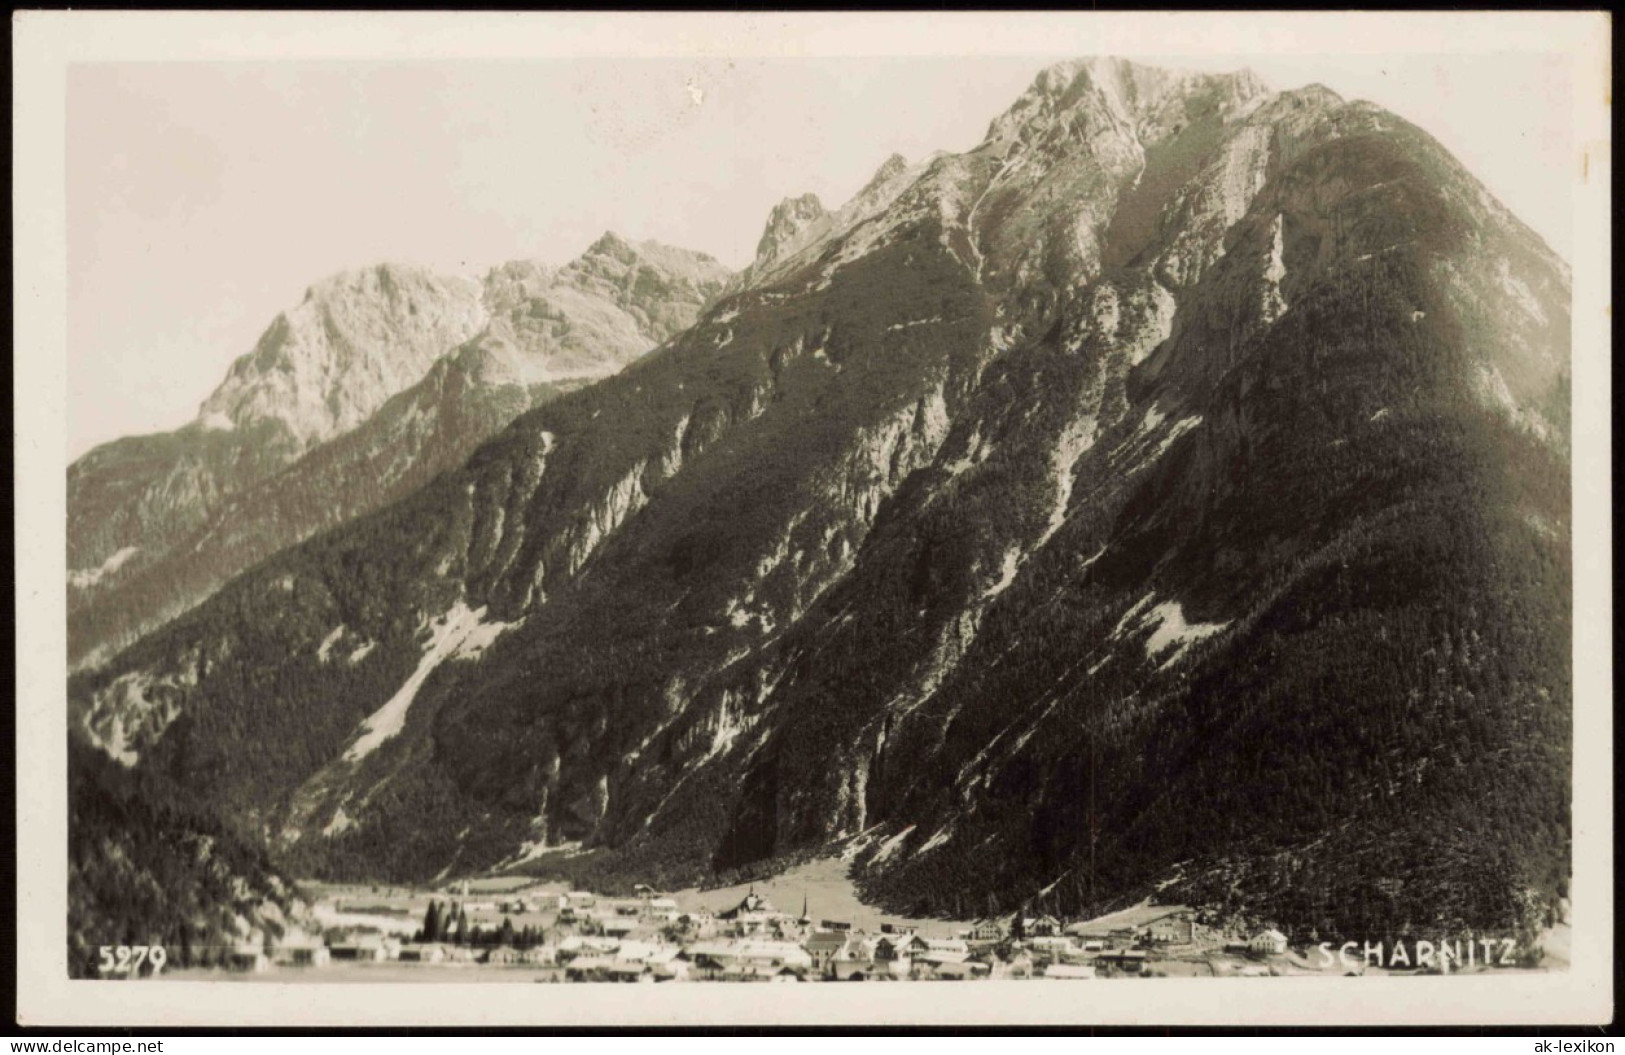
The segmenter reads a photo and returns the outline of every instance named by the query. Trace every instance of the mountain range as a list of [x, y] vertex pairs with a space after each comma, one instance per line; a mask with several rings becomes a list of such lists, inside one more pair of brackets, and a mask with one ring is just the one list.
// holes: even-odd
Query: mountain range
[[336, 279], [278, 320], [184, 431], [100, 447], [70, 469], [71, 728], [128, 766], [206, 801], [295, 874], [416, 881], [499, 868], [563, 871], [608, 887], [751, 875], [813, 853], [843, 853], [866, 897], [901, 912], [969, 916], [1031, 906], [1084, 914], [1155, 894], [1275, 922], [1297, 937], [1530, 927], [1568, 874], [1570, 841], [1569, 268], [1430, 136], [1395, 114], [1317, 86], [1275, 93], [1252, 74], [1202, 75], [1092, 58], [1046, 68], [969, 152], [887, 161], [854, 200], [831, 212], [809, 195], [773, 209], [753, 264], [733, 277], [705, 257], [608, 238], [561, 272], [510, 264], [475, 286], [389, 268]]
[[610, 233], [562, 269], [521, 260], [493, 269], [480, 284], [393, 264], [337, 275], [308, 289], [300, 305], [279, 315], [201, 407], [196, 422], [174, 433], [121, 440], [91, 450], [69, 469], [69, 652], [73, 666], [92, 665], [206, 597], [232, 576], [284, 547], [411, 493], [441, 471], [459, 465], [476, 446], [529, 407], [611, 373], [693, 322], [729, 274], [709, 256], [650, 243], [633, 243]]

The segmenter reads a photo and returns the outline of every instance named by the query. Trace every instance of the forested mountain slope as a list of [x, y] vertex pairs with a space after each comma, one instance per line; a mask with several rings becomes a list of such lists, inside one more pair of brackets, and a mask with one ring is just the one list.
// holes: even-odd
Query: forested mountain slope
[[[249, 943], [253, 936], [279, 938], [311, 922], [295, 886], [274, 868], [263, 847], [249, 841], [152, 774], [126, 771], [102, 753], [77, 740], [69, 740], [68, 842], [69, 908], [68, 963], [71, 978], [98, 977], [110, 958], [102, 956], [102, 947], [132, 946], [161, 947], [166, 961], [157, 970], [223, 963], [230, 949]], [[144, 977], [154, 973], [152, 963], [142, 962], [137, 969]], [[113, 958], [113, 975], [122, 966]]]
[[1262, 913], [1301, 935], [1524, 926], [1569, 868], [1568, 269], [1430, 137], [1392, 113], [1315, 88], [1272, 94], [1252, 75], [1200, 76], [1092, 59], [1048, 68], [970, 153], [934, 157], [881, 206], [769, 240], [749, 282], [618, 376], [538, 407], [411, 497], [275, 556], [72, 687], [76, 722], [130, 761], [210, 796], [299, 868], [331, 875], [419, 878], [513, 862], [579, 840], [603, 880], [673, 882], [843, 847], [873, 898], [902, 910], [966, 915], [1034, 903], [1073, 913], [1144, 895], [1160, 883], [1202, 903]]

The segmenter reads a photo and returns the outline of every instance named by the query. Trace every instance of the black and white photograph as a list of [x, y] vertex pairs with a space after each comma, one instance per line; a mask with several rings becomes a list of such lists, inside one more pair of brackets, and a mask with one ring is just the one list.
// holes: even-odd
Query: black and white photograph
[[957, 1023], [1605, 1022], [1612, 1018], [1608, 20], [1600, 14], [254, 14], [55, 13], [17, 16], [18, 965], [30, 1024], [291, 1025]]

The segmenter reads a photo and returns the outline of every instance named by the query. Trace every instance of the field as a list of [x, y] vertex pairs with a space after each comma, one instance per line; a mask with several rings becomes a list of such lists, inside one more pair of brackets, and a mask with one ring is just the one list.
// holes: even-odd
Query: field
[[1080, 929], [1085, 929], [1091, 933], [1097, 932], [1104, 933], [1117, 928], [1136, 928], [1144, 926], [1158, 919], [1183, 910], [1186, 906], [1162, 904], [1153, 904], [1147, 899], [1133, 906], [1091, 919], [1079, 925]]

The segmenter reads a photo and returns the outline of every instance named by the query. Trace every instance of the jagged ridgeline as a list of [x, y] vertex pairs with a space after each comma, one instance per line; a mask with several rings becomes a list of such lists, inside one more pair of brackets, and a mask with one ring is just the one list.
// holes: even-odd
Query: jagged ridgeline
[[1094, 59], [1048, 68], [971, 152], [888, 164], [853, 202], [833, 212], [806, 198], [777, 209], [757, 262], [693, 323], [615, 376], [541, 404], [411, 496], [274, 556], [71, 685], [75, 727], [221, 807], [303, 873], [398, 880], [545, 863], [564, 846], [598, 882], [675, 884], [839, 847], [870, 897], [901, 912], [970, 915], [1027, 904], [1075, 914], [1152, 892], [1277, 920], [1296, 936], [1524, 926], [1568, 873], [1571, 706], [1568, 448], [1569, 269], [1430, 137], [1391, 112], [1314, 87], [1275, 94], [1249, 74], [1200, 76]]
[[519, 260], [491, 270], [480, 284], [392, 264], [332, 277], [309, 288], [301, 304], [279, 315], [202, 406], [196, 422], [174, 433], [126, 439], [94, 449], [69, 468], [69, 656], [75, 667], [93, 667], [137, 637], [204, 599], [232, 576], [293, 543], [406, 496], [444, 470], [461, 464], [476, 446], [525, 410], [609, 374], [689, 324], [721, 290], [727, 271], [703, 254], [606, 235], [563, 269]]

